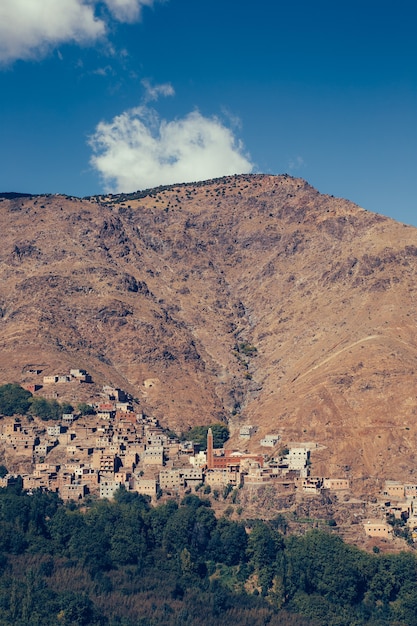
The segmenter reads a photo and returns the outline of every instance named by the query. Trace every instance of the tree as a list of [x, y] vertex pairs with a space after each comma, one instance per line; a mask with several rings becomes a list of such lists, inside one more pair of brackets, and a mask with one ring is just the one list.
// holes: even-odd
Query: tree
[[0, 386], [0, 413], [7, 416], [18, 414], [22, 415], [26, 413], [30, 406], [30, 399], [32, 398], [32, 394], [28, 391], [22, 388], [19, 384], [9, 383], [4, 385]]
[[59, 623], [65, 626], [89, 626], [101, 623], [101, 618], [99, 613], [90, 599], [87, 595], [73, 592], [71, 591], [62, 595], [61, 600], [61, 609], [57, 616]]
[[63, 412], [60, 404], [55, 400], [50, 401], [44, 398], [40, 397], [34, 397], [31, 403], [31, 412], [38, 417], [45, 421], [50, 420], [57, 420], [61, 417]]
[[364, 577], [361, 573], [358, 551], [345, 545], [340, 538], [329, 533], [312, 530], [301, 538], [290, 537], [287, 543], [287, 572], [289, 588], [291, 594], [294, 588], [308, 594], [319, 594], [331, 602], [341, 605], [355, 604], [360, 597], [364, 586]]
[[229, 429], [225, 424], [215, 423], [208, 426], [197, 426], [193, 428], [185, 435], [187, 439], [192, 441], [198, 445], [201, 450], [206, 450], [207, 446], [207, 437], [208, 429], [211, 428], [213, 435], [213, 442], [214, 448], [218, 448], [222, 447], [229, 437]]
[[82, 402], [77, 405], [77, 409], [78, 411], [82, 416], [95, 414], [95, 409], [90, 405], [84, 402]]
[[60, 407], [61, 417], [63, 413], [64, 414], [70, 414], [72, 413], [74, 409], [72, 405], [71, 404], [67, 402], [63, 402]]
[[212, 559], [218, 562], [222, 562], [230, 566], [239, 564], [245, 560], [245, 556], [247, 544], [247, 535], [244, 526], [240, 523], [232, 522], [225, 518], [222, 518], [218, 521], [216, 529], [212, 532], [209, 548]]
[[264, 567], [271, 565], [275, 562], [278, 552], [283, 549], [283, 543], [282, 536], [271, 528], [268, 524], [258, 520], [255, 524], [249, 536], [248, 543], [248, 555], [255, 568], [259, 570]]

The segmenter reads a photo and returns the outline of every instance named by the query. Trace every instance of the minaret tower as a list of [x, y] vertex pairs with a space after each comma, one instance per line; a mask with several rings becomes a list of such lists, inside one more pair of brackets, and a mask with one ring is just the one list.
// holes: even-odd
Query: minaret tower
[[210, 428], [208, 429], [207, 438], [207, 451], [206, 455], [207, 461], [207, 468], [209, 469], [213, 469], [213, 438], [212, 429]]

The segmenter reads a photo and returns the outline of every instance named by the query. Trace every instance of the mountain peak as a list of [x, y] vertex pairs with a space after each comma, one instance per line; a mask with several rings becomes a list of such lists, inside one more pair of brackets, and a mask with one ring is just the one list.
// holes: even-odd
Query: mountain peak
[[305, 181], [294, 177], [250, 174], [121, 194], [80, 199], [56, 195], [1, 194], [0, 215], [3, 244], [0, 252], [2, 348], [0, 358], [0, 381], [28, 382], [23, 364], [38, 363], [46, 373], [84, 366], [98, 383], [111, 382], [128, 390], [141, 401], [142, 409], [178, 431], [195, 424], [226, 420], [235, 434], [242, 423], [257, 424], [258, 432], [251, 443], [255, 449], [266, 432], [279, 432], [283, 441], [316, 441], [315, 471], [323, 475], [340, 473], [340, 467], [351, 466], [352, 477], [403, 477], [411, 472], [415, 462], [417, 401], [413, 390], [417, 349], [414, 303], [417, 265], [417, 230], [363, 209], [346, 200], [321, 194]]

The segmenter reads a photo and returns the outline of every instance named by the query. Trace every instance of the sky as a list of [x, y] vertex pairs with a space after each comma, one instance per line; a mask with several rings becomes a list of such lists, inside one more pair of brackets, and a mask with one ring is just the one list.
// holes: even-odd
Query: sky
[[287, 174], [305, 179], [321, 192], [348, 199], [367, 209], [417, 227], [417, 3], [413, 0], [285, 0], [100, 0], [0, 0], [0, 190], [33, 193], [61, 193], [80, 197], [111, 192], [129, 192], [161, 185], [208, 179], [235, 173]]

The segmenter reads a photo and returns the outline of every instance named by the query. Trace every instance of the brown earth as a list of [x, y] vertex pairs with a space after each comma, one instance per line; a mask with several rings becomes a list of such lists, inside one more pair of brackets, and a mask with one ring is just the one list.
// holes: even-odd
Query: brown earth
[[[417, 394], [414, 386], [417, 370], [416, 296], [417, 230], [364, 210], [347, 201], [321, 194], [302, 180], [284, 176], [244, 175], [204, 182], [160, 188], [136, 194], [85, 199], [60, 196], [2, 198], [0, 202], [2, 245], [0, 252], [0, 382], [37, 382], [46, 374], [65, 373], [71, 367], [87, 368], [97, 384], [113, 383], [131, 392], [140, 402], [144, 411], [159, 418], [163, 424], [179, 431], [193, 424], [227, 420], [238, 446], [237, 429], [243, 424], [257, 425], [259, 430], [247, 446], [257, 451], [260, 438], [269, 432], [280, 432], [283, 442], [314, 441], [322, 446], [312, 456], [314, 474], [361, 478], [365, 487], [388, 477], [415, 482], [417, 430]], [[92, 389], [74, 384], [41, 389], [41, 394], [57, 391], [60, 399], [87, 398]], [[25, 374], [29, 366], [42, 368], [42, 375]]]

